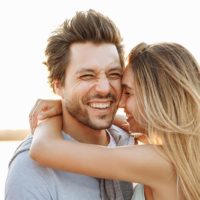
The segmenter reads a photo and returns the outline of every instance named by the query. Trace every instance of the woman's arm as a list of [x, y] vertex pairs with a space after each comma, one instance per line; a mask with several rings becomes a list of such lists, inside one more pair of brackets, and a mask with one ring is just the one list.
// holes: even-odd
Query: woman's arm
[[31, 157], [41, 164], [53, 168], [75, 173], [78, 173], [101, 178], [124, 180], [127, 181], [145, 183], [143, 184], [151, 185], [163, 179], [167, 179], [172, 169], [171, 165], [158, 153], [152, 145], [137, 145], [112, 148], [90, 144], [86, 144], [75, 142], [65, 141], [60, 133], [61, 127], [62, 126], [60, 117], [48, 118], [45, 122], [43, 122], [36, 128], [30, 152]]

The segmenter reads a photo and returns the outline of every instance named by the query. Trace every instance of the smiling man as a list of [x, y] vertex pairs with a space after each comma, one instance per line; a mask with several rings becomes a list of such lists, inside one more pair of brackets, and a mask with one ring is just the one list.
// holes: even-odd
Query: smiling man
[[[68, 133], [68, 127], [75, 126], [76, 130], [74, 134], [76, 135], [79, 131], [78, 127], [80, 126], [80, 132], [81, 138], [88, 134], [88, 128], [92, 129], [94, 135], [98, 135], [95, 139], [104, 138], [103, 143], [106, 146], [108, 142], [106, 138], [107, 134], [104, 129], [110, 127], [117, 109], [121, 93], [121, 86], [122, 68], [117, 50], [114, 44], [108, 43], [103, 43], [97, 44], [90, 42], [83, 43], [79, 42], [78, 43], [72, 44], [70, 48], [71, 56], [69, 64], [66, 72], [64, 84], [62, 85], [58, 82], [54, 88], [55, 88], [56, 93], [60, 95], [62, 99], [63, 111], [63, 130]], [[94, 134], [100, 132], [103, 134]], [[85, 127], [86, 129], [86, 133], [84, 133]], [[92, 138], [94, 136], [90, 134]]]
[[[77, 12], [75, 16], [70, 20], [66, 20], [53, 34], [49, 39], [47, 47], [45, 52], [47, 59], [45, 63], [49, 72], [49, 82], [55, 93], [61, 97], [63, 116], [63, 137], [67, 140], [74, 140], [79, 142], [104, 145], [112, 146], [129, 144], [130, 140], [130, 136], [116, 126], [111, 126], [115, 114], [118, 106], [121, 93], [121, 81], [124, 63], [124, 59], [122, 41], [119, 31], [113, 22], [108, 18], [93, 10], [85, 12]], [[36, 199], [43, 200], [57, 199], [60, 200], [89, 200], [112, 199], [121, 200], [130, 199], [132, 195], [132, 185], [129, 183], [101, 179], [50, 169], [40, 166], [31, 159], [28, 154], [32, 139], [30, 136], [18, 149], [10, 163], [9, 171], [6, 184], [6, 200]]]

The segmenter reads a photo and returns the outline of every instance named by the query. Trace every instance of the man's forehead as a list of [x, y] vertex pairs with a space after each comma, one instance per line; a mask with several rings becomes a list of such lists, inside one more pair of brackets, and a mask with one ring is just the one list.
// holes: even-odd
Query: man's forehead
[[105, 43], [97, 44], [91, 42], [87, 42], [85, 43], [74, 43], [70, 48], [70, 61], [67, 68], [67, 72], [68, 74], [72, 74], [90, 71], [106, 71], [119, 68], [121, 71], [121, 64], [118, 52], [114, 44], [109, 44]]
[[113, 44], [104, 43], [96, 44], [91, 42], [87, 42], [85, 43], [75, 43], [70, 46], [70, 57], [72, 62], [74, 62], [78, 59], [77, 58], [82, 60], [85, 61], [85, 59], [97, 59], [102, 57], [106, 60], [107, 59], [114, 60], [112, 61], [117, 60], [119, 63], [119, 54], [115, 45]]

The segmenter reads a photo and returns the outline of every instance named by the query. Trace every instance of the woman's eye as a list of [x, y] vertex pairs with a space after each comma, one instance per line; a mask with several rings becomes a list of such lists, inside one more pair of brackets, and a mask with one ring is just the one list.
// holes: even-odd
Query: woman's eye
[[128, 92], [124, 92], [124, 94], [128, 96], [129, 95], [131, 94]]
[[133, 95], [133, 93], [127, 90], [124, 90], [124, 95], [129, 96]]

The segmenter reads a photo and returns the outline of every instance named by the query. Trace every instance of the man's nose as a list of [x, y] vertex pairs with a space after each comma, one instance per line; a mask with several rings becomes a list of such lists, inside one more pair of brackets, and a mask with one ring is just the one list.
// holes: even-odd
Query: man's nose
[[105, 77], [103, 78], [98, 79], [98, 81], [96, 85], [96, 91], [100, 94], [105, 95], [111, 92], [110, 91], [111, 86], [109, 81], [108, 78]]

